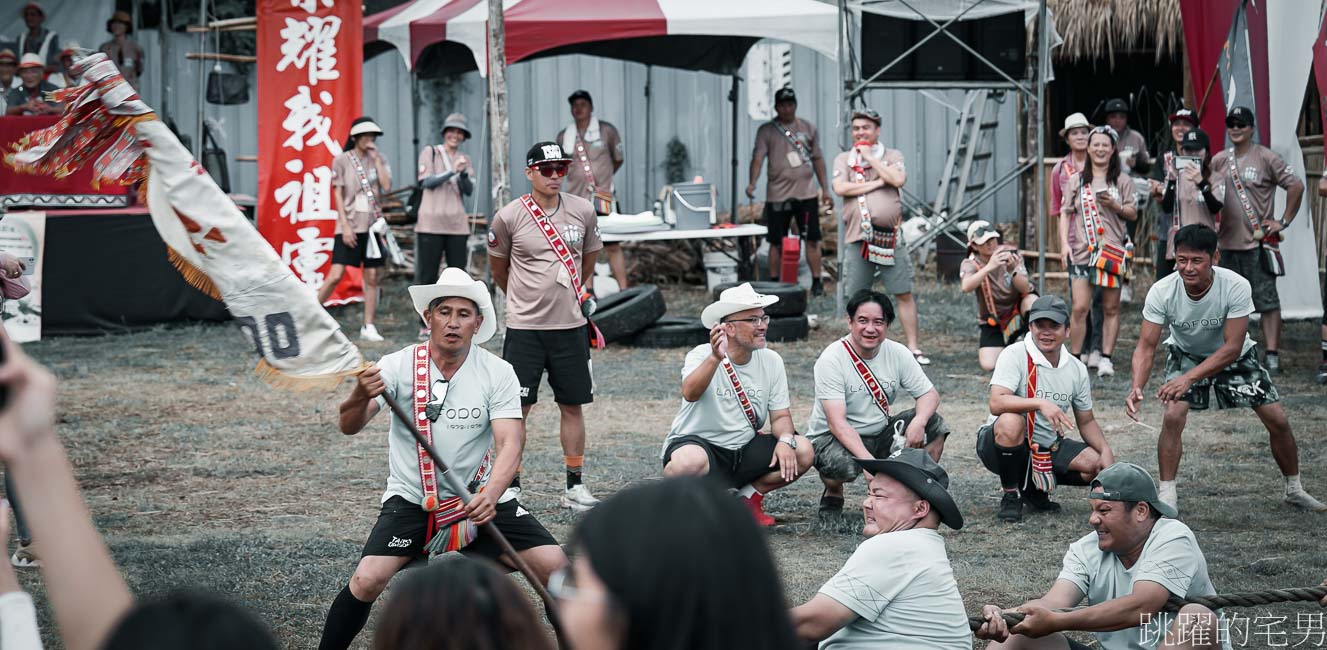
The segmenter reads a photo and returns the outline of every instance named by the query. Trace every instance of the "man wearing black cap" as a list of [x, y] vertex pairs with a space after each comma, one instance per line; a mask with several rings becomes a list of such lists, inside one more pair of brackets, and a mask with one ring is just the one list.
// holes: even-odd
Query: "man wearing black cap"
[[[591, 335], [597, 332], [588, 319], [594, 309], [594, 301], [582, 281], [593, 273], [594, 263], [602, 246], [595, 211], [588, 200], [559, 191], [573, 161], [556, 142], [539, 142], [527, 152], [526, 172], [532, 191], [501, 208], [495, 215], [488, 235], [488, 251], [493, 280], [507, 294], [506, 325], [503, 356], [515, 369], [521, 388], [522, 412], [525, 419], [538, 398], [539, 385], [546, 369], [560, 413], [560, 435], [566, 467], [566, 485], [561, 506], [578, 511], [588, 510], [598, 503], [582, 481], [586, 434], [582, 405], [593, 402], [593, 380], [590, 362]], [[519, 475], [512, 485], [519, 489]]]
[[1108, 101], [1104, 109], [1106, 123], [1114, 129], [1118, 135], [1117, 148], [1124, 171], [1132, 175], [1140, 175], [1149, 172], [1151, 165], [1145, 138], [1137, 131], [1128, 126], [1129, 106], [1123, 99], [1117, 98]]
[[[1180, 108], [1169, 116], [1171, 140], [1160, 148], [1156, 159], [1160, 164], [1154, 165], [1150, 177], [1152, 199], [1159, 201], [1163, 198], [1167, 181], [1172, 178], [1177, 178], [1176, 157], [1180, 155], [1181, 143], [1186, 133], [1197, 127], [1197, 117], [1191, 109]], [[1157, 245], [1154, 253], [1155, 265], [1155, 279], [1159, 279], [1173, 272], [1173, 260], [1168, 258], [1165, 253], [1169, 250], [1169, 240], [1173, 229], [1171, 221], [1173, 211], [1161, 207], [1154, 232], [1157, 238]]]
[[[1104, 469], [1091, 484], [1089, 524], [1094, 530], [1068, 547], [1058, 579], [1044, 596], [1007, 611], [994, 604], [982, 607], [986, 621], [976, 633], [978, 638], [994, 640], [987, 649], [1065, 648], [1069, 650], [1085, 650], [1089, 647], [1063, 636], [1062, 631], [1092, 632], [1102, 650], [1149, 650], [1153, 648], [1216, 649], [1229, 646], [1228, 638], [1220, 640], [1218, 615], [1201, 605], [1185, 605], [1176, 615], [1159, 612], [1171, 596], [1188, 599], [1216, 595], [1204, 556], [1191, 529], [1176, 519], [1174, 510], [1158, 498], [1156, 487], [1146, 470], [1134, 464], [1121, 462]], [[1021, 612], [1026, 616], [1019, 624], [1009, 628], [1000, 615], [1006, 611]], [[1086, 597], [1088, 606], [1068, 611], [1053, 611], [1077, 606]]]
[[785, 87], [775, 92], [776, 119], [764, 124], [757, 129], [746, 195], [753, 199], [761, 166], [768, 155], [769, 164], [764, 216], [768, 225], [769, 271], [771, 277], [777, 277], [781, 266], [782, 241], [794, 221], [800, 236], [807, 243], [806, 258], [811, 271], [813, 295], [822, 295], [819, 209], [821, 205], [833, 202], [829, 195], [824, 162], [815, 126], [796, 116], [797, 100], [793, 88]]
[[[564, 183], [563, 192], [591, 201], [596, 215], [603, 216], [617, 211], [613, 176], [624, 162], [623, 142], [615, 126], [594, 116], [593, 100], [587, 90], [576, 90], [568, 98], [573, 119], [554, 139], [573, 160]], [[620, 288], [626, 288], [629, 282], [621, 243], [606, 243], [604, 247], [612, 273]]]
[[949, 491], [948, 473], [922, 449], [905, 448], [884, 459], [857, 459], [863, 470], [871, 474], [869, 493], [863, 504], [865, 540], [836, 575], [827, 582], [811, 600], [790, 612], [799, 638], [809, 642], [820, 642], [821, 650], [857, 648], [969, 650], [973, 644], [964, 607], [947, 554], [943, 537], [937, 532], [941, 522], [955, 531], [963, 526], [963, 518]]
[[[1024, 504], [1042, 512], [1058, 512], [1061, 507], [1048, 498], [1057, 485], [1088, 485], [1100, 470], [1114, 462], [1113, 453], [1094, 417], [1090, 380], [1086, 366], [1063, 346], [1069, 334], [1069, 308], [1063, 299], [1052, 294], [1038, 298], [1031, 306], [1028, 318], [1031, 327], [1026, 338], [1005, 348], [998, 359], [990, 384], [990, 418], [977, 432], [977, 453], [985, 468], [998, 475], [1004, 492], [998, 516], [1002, 521], [1021, 521]], [[1082, 442], [1064, 435], [1076, 427], [1080, 431]]]
[[[1278, 269], [1280, 232], [1288, 227], [1299, 210], [1305, 187], [1292, 166], [1270, 149], [1253, 142], [1254, 114], [1248, 107], [1236, 106], [1229, 113], [1226, 120], [1227, 133], [1233, 146], [1215, 155], [1211, 167], [1226, 183], [1219, 231], [1220, 265], [1235, 271], [1251, 283], [1255, 310], [1261, 314], [1261, 327], [1265, 336], [1267, 370], [1274, 375], [1280, 372], [1279, 345], [1281, 329], [1281, 311], [1276, 278], [1285, 272]], [[1275, 192], [1278, 185], [1286, 191], [1285, 211], [1280, 222], [1273, 217]]]
[[1194, 128], [1184, 133], [1178, 148], [1179, 156], [1172, 159], [1175, 169], [1167, 172], [1166, 183], [1160, 206], [1162, 211], [1171, 214], [1170, 223], [1171, 230], [1162, 238], [1169, 244], [1159, 252], [1160, 257], [1173, 265], [1174, 253], [1172, 238], [1174, 233], [1185, 226], [1196, 224], [1215, 230], [1223, 205], [1220, 199], [1224, 194], [1224, 182], [1219, 174], [1213, 176], [1210, 164], [1210, 143], [1207, 135], [1202, 129]]

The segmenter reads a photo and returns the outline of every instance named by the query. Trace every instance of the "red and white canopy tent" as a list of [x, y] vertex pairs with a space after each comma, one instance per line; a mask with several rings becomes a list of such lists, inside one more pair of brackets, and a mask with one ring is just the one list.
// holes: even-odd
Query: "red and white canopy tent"
[[[504, 0], [505, 57], [508, 64], [539, 57], [577, 53], [668, 67], [733, 75], [733, 126], [734, 152], [737, 128], [736, 76], [750, 48], [761, 39], [773, 39], [810, 48], [834, 60], [838, 56], [838, 7], [816, 0], [535, 0]], [[488, 0], [415, 0], [364, 18], [364, 42], [368, 56], [394, 46], [410, 70], [458, 72], [476, 70], [486, 77]], [[736, 205], [737, 155], [732, 156], [731, 205]]]

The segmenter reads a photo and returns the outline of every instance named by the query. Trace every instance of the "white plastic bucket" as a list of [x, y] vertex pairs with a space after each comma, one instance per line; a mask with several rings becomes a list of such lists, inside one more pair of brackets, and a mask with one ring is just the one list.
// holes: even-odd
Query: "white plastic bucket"
[[734, 283], [738, 281], [737, 261], [724, 252], [712, 251], [703, 253], [702, 261], [707, 277], [707, 288], [712, 290], [719, 285], [727, 283]]

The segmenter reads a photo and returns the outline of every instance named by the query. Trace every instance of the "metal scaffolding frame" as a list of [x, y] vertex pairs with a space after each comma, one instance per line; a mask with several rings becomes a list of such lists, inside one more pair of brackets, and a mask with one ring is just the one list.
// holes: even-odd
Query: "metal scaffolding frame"
[[[840, 123], [846, 125], [855, 106], [860, 105], [864, 92], [873, 89], [1000, 89], [1016, 91], [1034, 106], [1028, 121], [1029, 134], [1035, 142], [1035, 153], [1021, 160], [973, 198], [953, 207], [946, 216], [936, 215], [926, 201], [901, 187], [900, 194], [905, 206], [919, 213], [931, 223], [930, 229], [916, 242], [909, 242], [909, 253], [948, 231], [952, 225], [972, 215], [981, 203], [992, 197], [998, 190], [1020, 178], [1030, 168], [1034, 168], [1034, 196], [1038, 254], [1037, 269], [1040, 286], [1045, 286], [1046, 231], [1045, 168], [1039, 163], [1045, 150], [1045, 91], [1049, 68], [1049, 18], [1046, 0], [1039, 0], [1036, 34], [1036, 73], [1028, 66], [1028, 79], [1013, 78], [947, 28], [989, 0], [975, 0], [959, 14], [941, 24], [927, 15], [907, 0], [837, 0], [840, 18], [839, 70], [841, 83]], [[868, 75], [862, 69], [855, 41], [860, 23], [860, 15], [865, 7], [887, 1], [903, 5], [934, 29], [881, 68]], [[994, 71], [1001, 77], [1001, 81], [878, 81], [881, 76], [914, 54], [922, 45], [942, 34], [955, 42], [978, 62]], [[845, 151], [849, 144], [846, 129], [840, 129], [840, 145]], [[839, 228], [839, 250], [843, 251], [842, 228]], [[845, 298], [840, 289], [838, 299], [840, 310]], [[1026, 197], [1020, 197], [1020, 204], [1026, 203]]]

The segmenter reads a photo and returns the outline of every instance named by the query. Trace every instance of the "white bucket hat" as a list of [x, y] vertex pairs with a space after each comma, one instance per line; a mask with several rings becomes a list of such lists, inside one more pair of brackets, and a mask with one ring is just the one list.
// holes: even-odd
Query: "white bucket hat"
[[1083, 113], [1080, 112], [1072, 114], [1065, 118], [1064, 127], [1059, 131], [1059, 135], [1064, 138], [1069, 130], [1076, 128], [1092, 128], [1092, 124], [1087, 119]]
[[428, 285], [413, 285], [408, 288], [414, 307], [423, 320], [430, 303], [440, 297], [459, 297], [466, 298], [476, 303], [483, 318], [481, 325], [473, 340], [473, 344], [481, 344], [489, 341], [496, 332], [496, 316], [487, 287], [483, 282], [473, 279], [462, 269], [448, 266], [440, 275], [436, 283]]
[[743, 283], [725, 290], [720, 295], [719, 300], [707, 306], [703, 311], [701, 317], [702, 324], [707, 328], [711, 328], [723, 318], [734, 313], [757, 308], [763, 308], [778, 302], [779, 297], [757, 293], [749, 283]]

